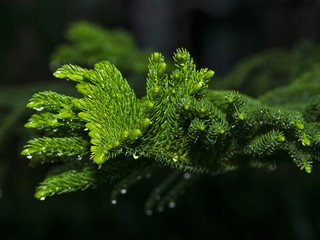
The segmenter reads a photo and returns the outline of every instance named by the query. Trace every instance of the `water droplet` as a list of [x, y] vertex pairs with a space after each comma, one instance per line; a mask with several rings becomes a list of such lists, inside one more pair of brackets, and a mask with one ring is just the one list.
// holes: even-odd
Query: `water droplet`
[[42, 107], [38, 107], [40, 108], [33, 108], [37, 111], [41, 111], [45, 108]]
[[45, 200], [45, 197], [41, 197], [40, 200], [43, 201]]
[[174, 208], [176, 205], [176, 203], [172, 201], [167, 205], [171, 208]]
[[28, 159], [32, 159], [32, 155], [28, 155], [26, 156]]
[[123, 188], [125, 189], [121, 189], [120, 193], [121, 191], [121, 194], [126, 194], [127, 193], [127, 189]]
[[158, 210], [159, 212], [163, 212], [164, 211], [164, 207], [159, 207]]
[[155, 198], [155, 200], [159, 201], [161, 197], [159, 196], [161, 195], [156, 195]]
[[146, 210], [146, 214], [149, 216], [153, 215], [152, 214], [152, 210], [151, 209], [147, 209], [149, 210]]
[[151, 173], [147, 173], [146, 176], [146, 178], [149, 178], [147, 179], [151, 178]]
[[141, 176], [139, 174], [137, 177], [137, 180], [141, 180]]
[[191, 174], [189, 173], [184, 173], [183, 177], [186, 179], [190, 179], [191, 178]]
[[117, 205], [117, 200], [113, 199], [112, 201], [111, 199], [111, 204], [115, 205], [116, 203]]
[[140, 157], [134, 153], [133, 156], [134, 159], [138, 159]]
[[276, 164], [272, 164], [269, 166], [269, 170], [274, 171], [276, 170], [277, 166]]

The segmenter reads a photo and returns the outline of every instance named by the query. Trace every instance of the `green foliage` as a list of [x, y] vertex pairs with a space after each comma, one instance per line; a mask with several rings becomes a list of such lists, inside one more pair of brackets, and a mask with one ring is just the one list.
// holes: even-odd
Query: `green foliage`
[[96, 182], [96, 178], [94, 175], [95, 171], [89, 167], [84, 167], [81, 169], [77, 169], [67, 170], [59, 174], [55, 175], [49, 175], [38, 187], [36, 192], [35, 197], [41, 200], [45, 200], [46, 197], [51, 196], [56, 194], [67, 193], [79, 190], [84, 190], [91, 186], [93, 186]]
[[[310, 71], [314, 66], [320, 62], [320, 47], [316, 44], [308, 40], [302, 40], [296, 44], [292, 50], [280, 48], [269, 49], [245, 58], [238, 62], [232, 70], [225, 76], [216, 81], [215, 88], [224, 89], [235, 89], [243, 93], [245, 93], [251, 96], [257, 97], [269, 90], [290, 84], [292, 80], [297, 78], [303, 74]], [[276, 97], [277, 99], [280, 95]]]
[[[36, 84], [31, 84], [23, 86], [6, 87], [2, 86], [0, 89], [0, 157], [1, 155], [0, 164], [0, 188], [3, 188], [5, 184], [4, 180], [8, 179], [8, 175], [14, 171], [14, 166], [13, 162], [17, 159], [18, 153], [21, 149], [24, 143], [29, 139], [35, 136], [35, 131], [31, 131], [23, 127], [26, 120], [30, 115], [30, 110], [24, 106], [32, 94], [49, 89], [73, 95], [76, 93], [73, 88], [71, 88], [65, 84], [58, 84], [38, 83]], [[47, 97], [43, 95], [43, 99], [47, 109], [51, 106], [50, 101], [50, 96]], [[41, 110], [43, 106], [41, 105], [34, 105], [35, 109]], [[35, 96], [42, 98], [37, 93]], [[52, 96], [54, 99], [56, 96]]]
[[[25, 127], [43, 129], [43, 137], [29, 141], [22, 153], [31, 159], [31, 165], [61, 160], [62, 164], [54, 174], [50, 174], [42, 183], [34, 196], [41, 199], [57, 194], [85, 189], [103, 182], [113, 182], [118, 180], [111, 194], [111, 201], [116, 204], [116, 199], [120, 193], [126, 193], [128, 188], [143, 178], [150, 176], [152, 172], [160, 171], [163, 165], [172, 169], [172, 174], [151, 193], [146, 203], [146, 211], [149, 215], [155, 209], [161, 212], [165, 206], [174, 207], [177, 199], [192, 182], [204, 173], [219, 174], [245, 167], [269, 168], [270, 166], [292, 160], [300, 168], [310, 173], [314, 161], [320, 160], [319, 90], [310, 91], [301, 103], [306, 109], [302, 112], [296, 111], [302, 109], [286, 108], [284, 104], [274, 104], [274, 99], [289, 99], [294, 88], [308, 89], [312, 86], [319, 85], [319, 72], [317, 68], [303, 75], [287, 87], [273, 91], [274, 97], [266, 95], [257, 100], [242, 95], [236, 91], [212, 91], [207, 89], [208, 83], [215, 73], [205, 68], [197, 69], [189, 53], [184, 49], [178, 49], [173, 56], [175, 69], [167, 74], [164, 57], [159, 53], [153, 53], [149, 59], [148, 74], [146, 88], [146, 97], [139, 99], [114, 65], [107, 61], [102, 61], [96, 64], [92, 70], [73, 65], [64, 65], [53, 74], [57, 77], [73, 81], [82, 97], [75, 98], [48, 91], [35, 94], [27, 106], [40, 112], [33, 114]], [[276, 91], [282, 92], [281, 98]], [[317, 97], [310, 100], [317, 93]]]
[[[59, 157], [70, 157], [77, 156], [77, 158], [81, 158], [82, 155], [86, 155], [89, 151], [88, 142], [81, 138], [77, 137], [62, 138], [56, 137], [45, 137], [41, 138], [36, 138], [29, 141], [22, 153], [22, 155], [26, 155], [30, 160], [31, 158], [30, 165], [35, 166], [40, 163], [44, 163], [47, 161], [53, 161], [52, 158]], [[46, 157], [43, 159], [44, 155]]]
[[[87, 67], [93, 67], [96, 62], [106, 60], [117, 67], [126, 77], [131, 86], [135, 89], [138, 96], [142, 96], [145, 94], [145, 90], [143, 89], [145, 76], [147, 73], [146, 65], [148, 64], [148, 57], [151, 53], [151, 50], [143, 50], [138, 47], [132, 35], [124, 29], [105, 29], [99, 25], [83, 21], [70, 24], [66, 30], [66, 34], [67, 43], [58, 46], [53, 53], [50, 59], [50, 65], [51, 69], [55, 70], [62, 65], [72, 63]], [[77, 68], [73, 64], [72, 67]]]
[[309, 122], [320, 122], [320, 96], [318, 95], [316, 96], [310, 100], [309, 101], [306, 106], [303, 113], [305, 119]]
[[286, 109], [297, 110], [302, 112], [306, 106], [306, 105], [310, 99], [319, 96], [320, 87], [319, 83], [320, 65], [318, 64], [314, 64], [313, 68], [306, 72], [301, 74], [301, 76], [297, 77], [291, 84], [286, 86], [277, 88], [266, 93], [259, 97], [258, 100], [267, 105], [280, 107]]
[[107, 30], [98, 25], [82, 21], [71, 24], [68, 28], [66, 34], [66, 38], [69, 42], [68, 44], [60, 45], [54, 52], [51, 57], [51, 61], [50, 65], [55, 68], [67, 63], [79, 64], [83, 66], [92, 66], [97, 62], [103, 60], [107, 60], [112, 64], [116, 65], [120, 70], [126, 73], [145, 73], [145, 66], [147, 62], [147, 58], [150, 53], [149, 51], [143, 51], [138, 48], [132, 36], [128, 32], [123, 29]]

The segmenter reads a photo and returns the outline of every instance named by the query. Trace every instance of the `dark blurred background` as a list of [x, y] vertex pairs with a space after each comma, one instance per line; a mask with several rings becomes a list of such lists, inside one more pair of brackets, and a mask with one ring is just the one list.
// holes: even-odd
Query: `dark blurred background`
[[[273, 173], [257, 170], [244, 170], [217, 177], [209, 177], [189, 191], [182, 198], [176, 208], [150, 217], [145, 215], [143, 211], [144, 201], [152, 187], [148, 182], [144, 182], [119, 199], [119, 204], [112, 206], [109, 201], [109, 186], [103, 186], [93, 190], [54, 197], [43, 202], [33, 199], [34, 188], [43, 177], [46, 170], [45, 166], [34, 169], [28, 167], [27, 160], [19, 156], [23, 143], [19, 136], [14, 136], [2, 155], [0, 160], [12, 155], [10, 164], [0, 164], [2, 174], [0, 194], [0, 239], [103, 239], [311, 239], [320, 239], [320, 194], [318, 189], [320, 185], [320, 168], [315, 166], [311, 175], [300, 171], [292, 164], [288, 166], [281, 166]], [[295, 43], [306, 38], [320, 44], [320, 2], [313, 0], [164, 0], [81, 0], [77, 1], [71, 0], [13, 0], [9, 1], [1, 0], [0, 7], [1, 50], [0, 55], [0, 88], [21, 88], [33, 83], [54, 82], [49, 65], [49, 56], [58, 45], [66, 41], [64, 33], [70, 23], [80, 20], [85, 20], [97, 23], [108, 29], [123, 28], [132, 33], [141, 49], [151, 48], [170, 56], [177, 47], [187, 48], [199, 66], [214, 69], [218, 76], [224, 76], [238, 62], [245, 57], [273, 47], [292, 48]]]
[[213, 68], [217, 74], [226, 74], [236, 62], [245, 56], [273, 47], [282, 47], [291, 48], [299, 39], [308, 38], [320, 42], [320, 10], [319, 1], [311, 0], [202, 0], [195, 1], [189, 0], [135, 0], [127, 1], [121, 0], [115, 1], [87, 0], [73, 1], [69, 0], [59, 1], [14, 0], [12, 1], [1, 1], [0, 5], [1, 13], [1, 62], [0, 67], [2, 84], [19, 84], [46, 79], [51, 75], [48, 65], [48, 57], [57, 45], [64, 41], [64, 33], [69, 23], [79, 20], [87, 20], [110, 29], [120, 27], [129, 30], [134, 36], [141, 48], [149, 47], [170, 56], [177, 47], [186, 47], [201, 66]]

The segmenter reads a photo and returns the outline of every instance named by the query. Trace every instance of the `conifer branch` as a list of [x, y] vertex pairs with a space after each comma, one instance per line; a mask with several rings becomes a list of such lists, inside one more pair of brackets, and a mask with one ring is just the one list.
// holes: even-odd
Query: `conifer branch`
[[84, 190], [96, 184], [95, 170], [91, 167], [83, 167], [82, 169], [76, 170], [74, 169], [66, 171], [56, 175], [50, 175], [42, 182], [40, 184], [37, 188], [36, 192], [35, 197], [41, 200], [45, 200], [46, 197], [52, 196], [58, 194], [67, 193], [79, 190]]
[[[171, 73], [166, 73], [167, 65], [161, 53], [153, 53], [149, 59], [146, 97], [139, 99], [116, 67], [107, 61], [102, 61], [96, 64], [92, 70], [73, 65], [64, 65], [55, 72], [54, 76], [76, 82], [77, 91], [84, 97], [75, 98], [48, 91], [35, 94], [28, 106], [40, 112], [32, 115], [25, 127], [44, 129], [44, 137], [29, 141], [22, 153], [32, 158], [31, 165], [58, 160], [69, 161], [70, 169], [55, 175], [48, 176], [41, 184], [35, 196], [40, 198], [87, 188], [102, 182], [111, 182], [119, 180], [110, 196], [114, 203], [118, 195], [150, 172], [162, 165], [175, 169], [173, 175], [164, 181], [150, 196], [146, 204], [146, 210], [149, 214], [154, 208], [161, 209], [176, 202], [177, 198], [190, 184], [189, 177], [194, 176], [193, 172], [214, 174], [223, 173], [245, 167], [267, 168], [272, 164], [291, 160], [300, 168], [310, 173], [314, 161], [319, 161], [320, 144], [319, 95], [304, 106], [306, 110], [287, 108], [282, 103], [278, 106], [272, 96], [267, 94], [258, 100], [242, 95], [236, 91], [212, 91], [207, 89], [209, 80], [213, 77], [214, 72], [205, 68], [197, 70], [189, 53], [184, 49], [178, 49], [173, 56], [175, 68]], [[320, 76], [319, 72], [316, 68], [311, 74], [305, 75], [288, 87], [273, 91], [275, 95], [285, 92], [282, 97], [289, 99], [289, 93], [312, 77], [311, 85], [316, 83], [315, 75]], [[76, 171], [72, 169], [74, 157], [78, 159]], [[175, 181], [176, 185], [169, 191], [167, 190]], [[160, 200], [158, 195], [167, 192]]]

